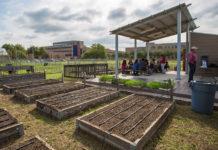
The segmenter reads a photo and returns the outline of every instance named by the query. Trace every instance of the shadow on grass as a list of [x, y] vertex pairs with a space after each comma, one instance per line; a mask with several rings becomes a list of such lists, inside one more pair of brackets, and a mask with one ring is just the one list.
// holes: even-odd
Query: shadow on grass
[[154, 150], [157, 145], [159, 142], [162, 136], [164, 136], [166, 131], [169, 127], [172, 122], [172, 120], [176, 113], [176, 107], [166, 119], [164, 122], [157, 131], [150, 139], [144, 147], [144, 149]]
[[181, 118], [188, 121], [191, 120], [195, 122], [201, 126], [199, 127], [205, 128], [203, 127], [208, 127], [212, 128], [217, 131], [218, 131], [218, 111], [213, 110], [213, 114], [210, 115], [198, 113], [193, 111], [192, 109], [191, 111], [191, 106], [187, 106], [185, 107], [177, 106], [181, 108], [177, 110], [178, 114], [178, 117], [182, 117]]
[[57, 120], [57, 119], [44, 113], [39, 111], [35, 108], [28, 113], [31, 114], [34, 118], [38, 120], [42, 120], [42, 121], [47, 123], [48, 124], [52, 125], [53, 126], [61, 123], [61, 120]]
[[27, 105], [32, 103], [27, 103], [25, 100], [19, 99], [13, 96], [14, 97], [12, 97], [8, 100], [12, 101], [13, 105], [14, 104]]
[[74, 132], [72, 136], [78, 141], [79, 141], [84, 145], [88, 147], [89, 149], [100, 150], [119, 150], [115, 148], [103, 141], [90, 134], [79, 129], [75, 129], [77, 130]]
[[[213, 129], [216, 131], [218, 131], [218, 111], [213, 111], [215, 112], [211, 115], [200, 114], [195, 112], [191, 110], [190, 106], [184, 105], [176, 105], [176, 107], [172, 112], [167, 118], [163, 124], [159, 129], [152, 137], [148, 142], [148, 144], [144, 147], [147, 149], [152, 150], [156, 149], [158, 144], [160, 143], [162, 138], [167, 138], [169, 141], [171, 137], [166, 137], [166, 131], [169, 130], [169, 129], [172, 124], [172, 120], [175, 119], [173, 124], [177, 126], [180, 126], [176, 121], [183, 121], [186, 126], [185, 128], [181, 126], [180, 129], [184, 129], [183, 133], [181, 134], [186, 135], [190, 134], [188, 128], [192, 129], [196, 127], [192, 125], [196, 125], [200, 129], [204, 130], [204, 128], [206, 133], [208, 128], [208, 127]], [[207, 145], [212, 148], [207, 148], [213, 150], [217, 149], [218, 148], [214, 145]], [[181, 137], [181, 136], [177, 138], [179, 139], [183, 139], [182, 138], [186, 139], [186, 141], [188, 141], [187, 137]], [[196, 142], [198, 140], [197, 138]], [[172, 135], [167, 135], [170, 136]]]

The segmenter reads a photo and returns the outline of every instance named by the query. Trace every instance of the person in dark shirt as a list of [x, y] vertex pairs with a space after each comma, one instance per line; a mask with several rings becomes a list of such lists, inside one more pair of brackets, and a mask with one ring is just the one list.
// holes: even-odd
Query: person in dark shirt
[[144, 59], [144, 58], [140, 61], [139, 66], [139, 70], [141, 70], [145, 71], [146, 69], [146, 63]]
[[132, 67], [133, 73], [133, 75], [138, 75], [138, 68], [139, 66], [138, 59], [136, 59]]

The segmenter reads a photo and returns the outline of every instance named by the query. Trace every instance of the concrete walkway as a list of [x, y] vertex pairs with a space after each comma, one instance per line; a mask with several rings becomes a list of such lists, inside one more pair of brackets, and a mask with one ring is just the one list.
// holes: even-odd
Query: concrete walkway
[[[174, 80], [176, 84], [174, 93], [175, 93], [179, 94], [184, 95], [187, 97], [191, 97], [192, 93], [192, 91], [190, 87], [189, 86], [188, 79], [188, 75], [183, 72], [182, 70], [181, 75], [181, 80], [176, 80], [176, 71], [169, 71], [165, 73], [167, 74], [157, 73], [155, 73], [149, 76], [146, 75], [134, 76], [126, 74], [119, 74], [119, 78], [122, 79], [128, 79], [144, 81], [148, 82], [148, 83], [152, 81], [158, 81], [162, 82], [167, 80], [170, 79]], [[214, 81], [214, 79], [218, 80], [218, 77], [213, 78], [209, 77], [206, 77], [196, 76], [195, 75], [194, 80], [207, 81]], [[217, 90], [215, 97], [217, 103], [218, 101], [218, 91]], [[97, 77], [96, 79], [91, 79], [92, 82], [99, 82]]]
[[[189, 86], [188, 79], [188, 75], [183, 72], [182, 70], [181, 75], [181, 80], [176, 80], [176, 71], [169, 71], [165, 73], [167, 74], [157, 73], [155, 73], [149, 76], [144, 75], [140, 76], [124, 75], [120, 74], [119, 77], [119, 78], [126, 79], [131, 79], [145, 81], [149, 83], [149, 82], [154, 81], [158, 81], [162, 82], [167, 80], [170, 79], [174, 80], [176, 84], [174, 93], [182, 94], [186, 95], [191, 96], [192, 92], [191, 88]], [[214, 79], [218, 80], [218, 77], [213, 78], [211, 77], [206, 77], [196, 76], [195, 75], [194, 80], [204, 81], [208, 81], [210, 82], [216, 80]], [[217, 99], [218, 101], [218, 92], [217, 90], [215, 97], [215, 99]]]

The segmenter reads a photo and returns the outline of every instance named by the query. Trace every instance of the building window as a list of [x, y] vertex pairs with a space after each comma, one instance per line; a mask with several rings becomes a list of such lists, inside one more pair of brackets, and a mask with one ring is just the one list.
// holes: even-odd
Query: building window
[[166, 49], [170, 49], [170, 46], [166, 45], [165, 48]]
[[65, 54], [66, 57], [71, 56], [73, 55], [71, 54]]
[[186, 48], [186, 46], [185, 45], [181, 45], [181, 48]]
[[158, 49], [162, 49], [162, 46], [158, 46]]
[[177, 48], [177, 46], [175, 45], [173, 45], [172, 48]]
[[152, 45], [151, 49], [155, 49], [157, 47], [153, 46]]

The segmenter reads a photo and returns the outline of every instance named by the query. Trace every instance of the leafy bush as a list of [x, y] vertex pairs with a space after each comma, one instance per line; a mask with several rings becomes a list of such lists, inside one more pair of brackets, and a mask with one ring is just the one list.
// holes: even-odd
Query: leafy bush
[[124, 86], [126, 82], [130, 80], [128, 79], [120, 79], [119, 82], [120, 84], [124, 84]]
[[162, 83], [157, 81], [153, 81], [151, 82], [146, 86], [152, 89], [159, 89], [161, 87]]
[[166, 89], [170, 89], [170, 87], [171, 85], [167, 83], [161, 83], [161, 88]]
[[85, 59], [99, 59], [99, 58], [103, 59], [107, 58], [107, 55], [106, 50], [104, 46], [100, 44], [94, 44], [90, 47], [92, 48], [86, 51], [86, 52], [82, 54], [82, 58]]
[[147, 85], [148, 84], [144, 81], [130, 80], [128, 82], [127, 80], [124, 84], [127, 86], [133, 86], [142, 87], [146, 87]]
[[[139, 87], [147, 87], [153, 89], [160, 89], [158, 88], [168, 89], [172, 86], [170, 85], [174, 86], [176, 84], [171, 80], [169, 79], [167, 82], [163, 83], [164, 82], [153, 81], [148, 84], [147, 82], [143, 81], [134, 80], [126, 79], [119, 79], [119, 83], [122, 84], [123, 84], [130, 87], [134, 86]], [[100, 81], [103, 82], [111, 82], [113, 84], [117, 84], [118, 80], [113, 76], [109, 75], [101, 75], [99, 78]]]
[[117, 84], [118, 83], [118, 79], [114, 78], [113, 78], [111, 82], [113, 84]]
[[100, 81], [103, 82], [112, 82], [112, 81], [114, 77], [110, 75], [104, 74], [106, 75], [101, 75], [99, 78]]

